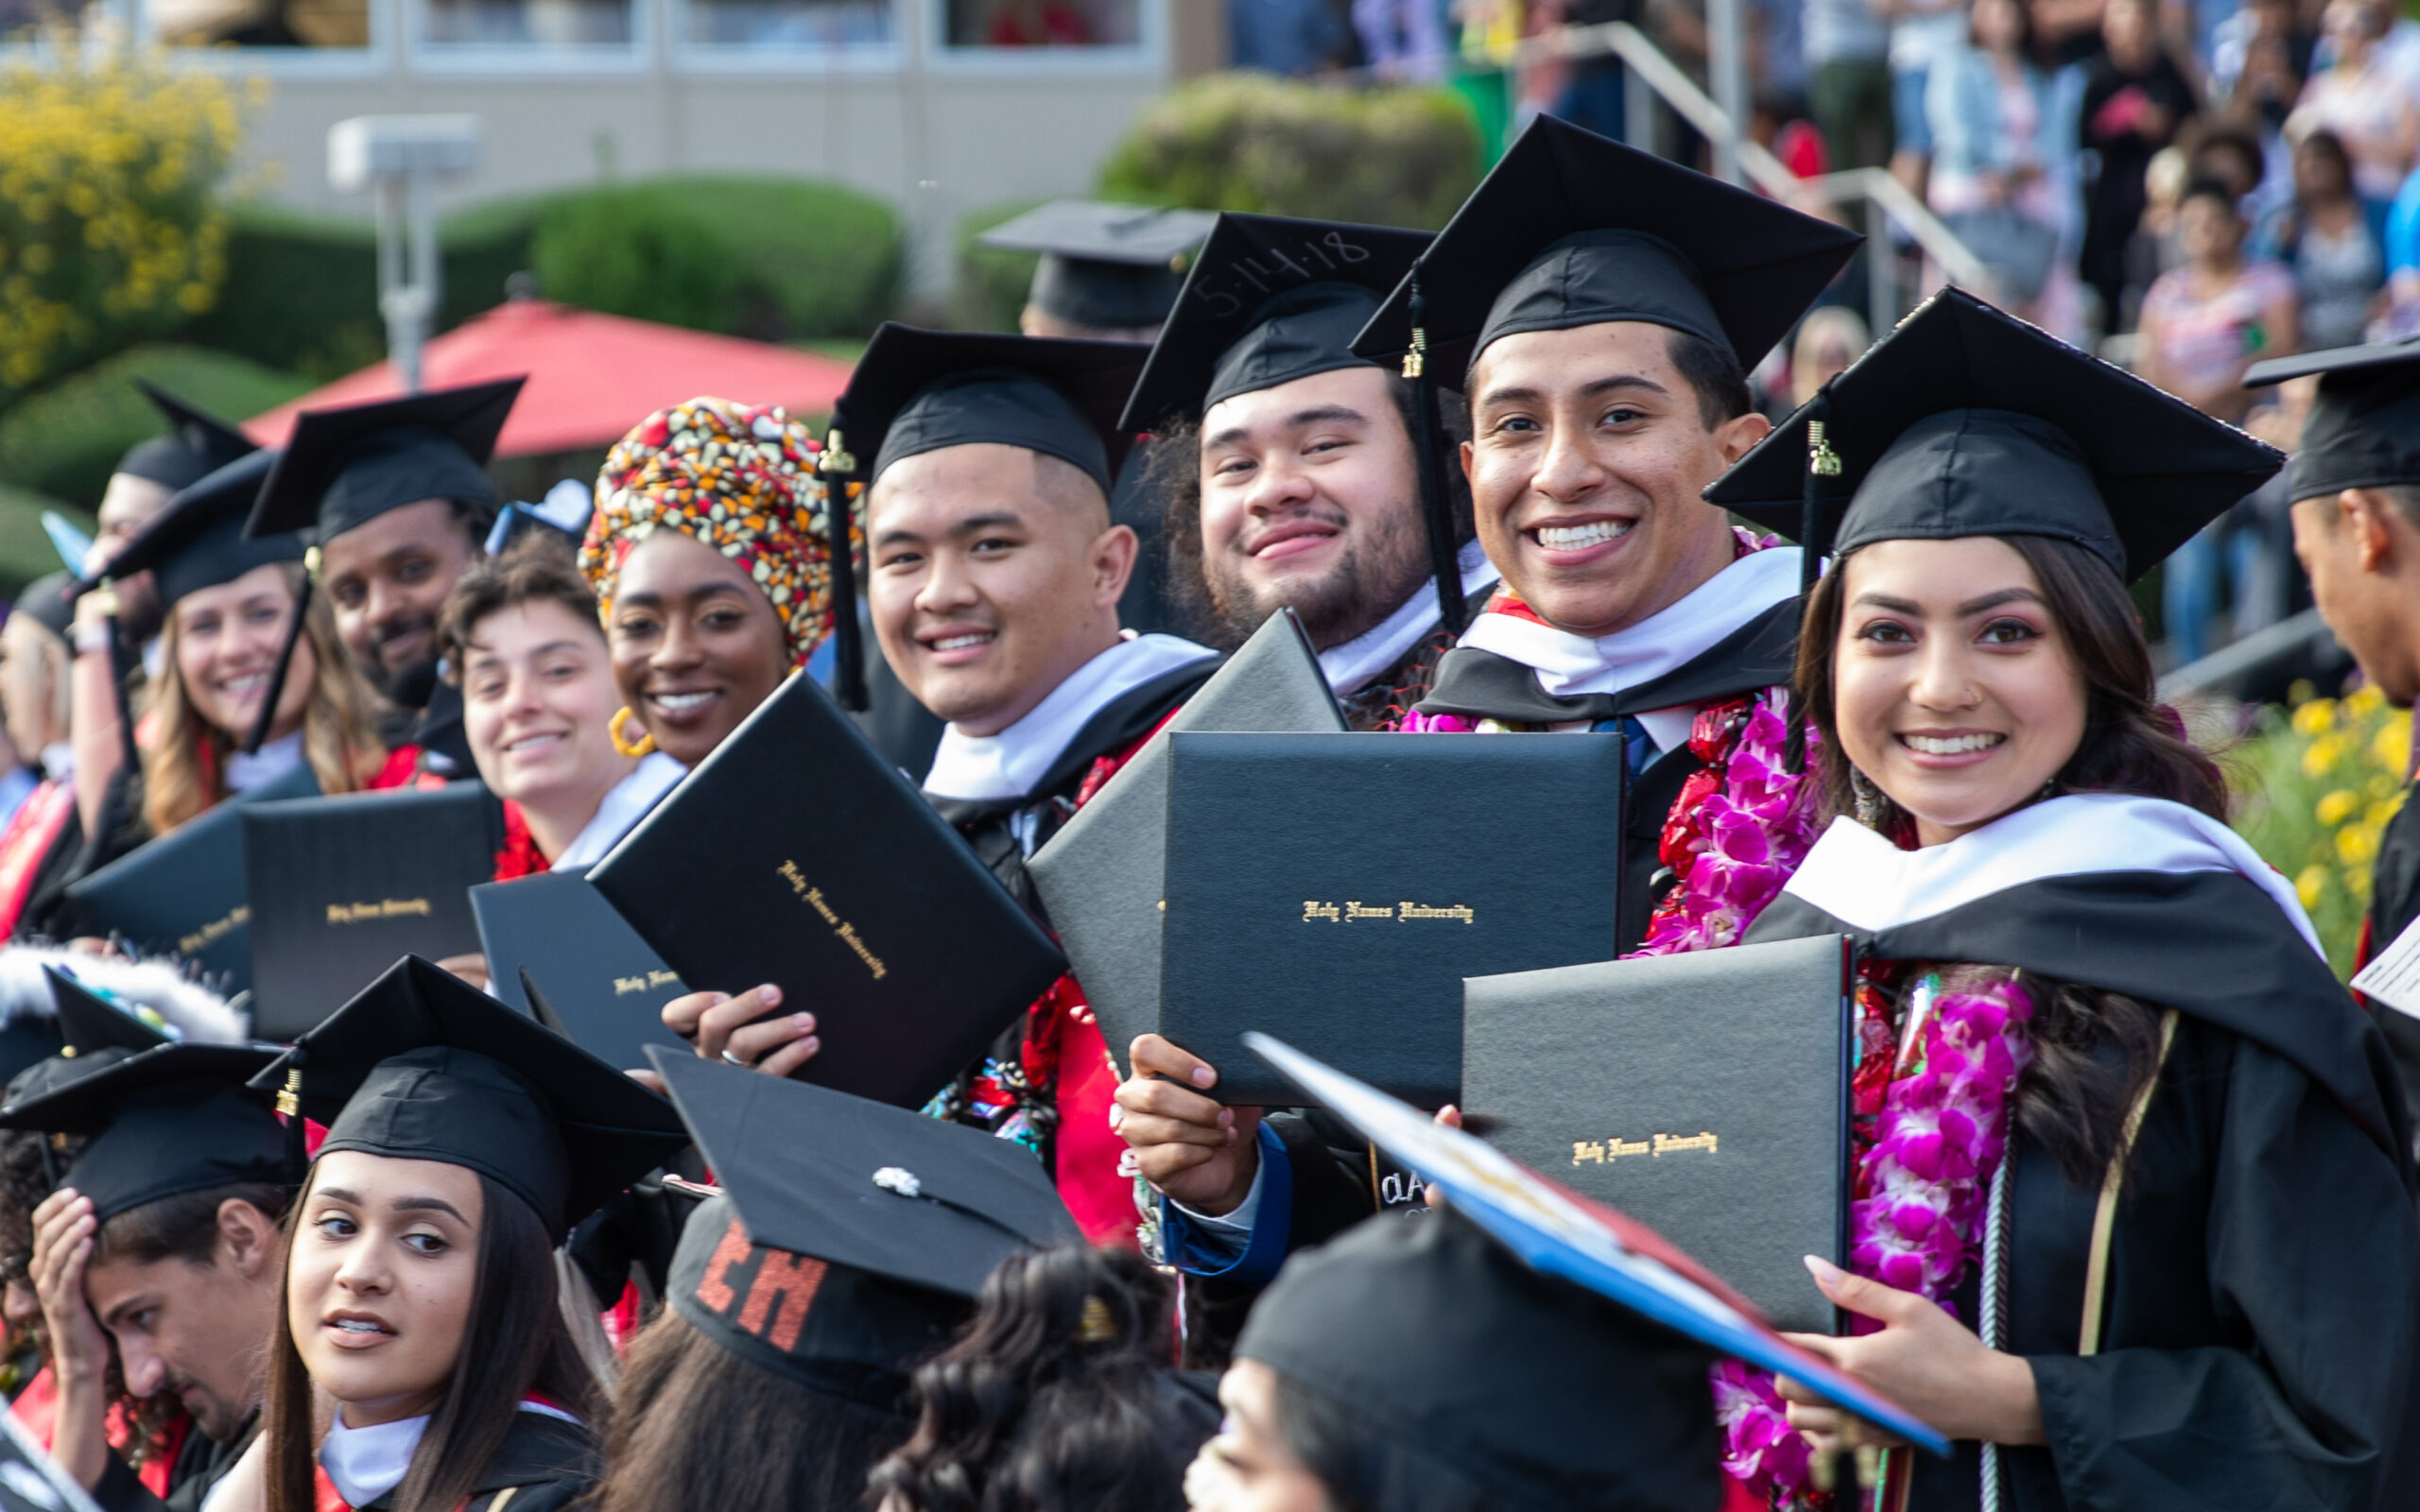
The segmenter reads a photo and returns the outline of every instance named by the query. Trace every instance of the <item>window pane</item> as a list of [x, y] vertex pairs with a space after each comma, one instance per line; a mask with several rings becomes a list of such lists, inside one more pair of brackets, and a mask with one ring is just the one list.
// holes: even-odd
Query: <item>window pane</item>
[[159, 42], [169, 46], [233, 45], [287, 48], [363, 48], [370, 43], [369, 0], [151, 0], [144, 9], [154, 23]]
[[977, 48], [1132, 46], [1139, 42], [1138, 0], [946, 0], [948, 45]]
[[832, 47], [887, 43], [893, 40], [892, 0], [687, 0], [685, 40], [692, 43]]
[[630, 0], [426, 0], [427, 41], [434, 43], [523, 46], [626, 45], [633, 39]]

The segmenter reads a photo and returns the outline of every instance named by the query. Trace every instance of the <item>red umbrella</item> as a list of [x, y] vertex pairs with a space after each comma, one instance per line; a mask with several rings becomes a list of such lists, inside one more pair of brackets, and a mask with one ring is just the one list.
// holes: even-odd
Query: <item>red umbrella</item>
[[[535, 300], [514, 300], [483, 314], [428, 343], [423, 354], [424, 387], [438, 388], [524, 374], [529, 379], [502, 432], [497, 455], [544, 455], [612, 444], [650, 413], [702, 395], [786, 407], [794, 417], [828, 413], [851, 376], [849, 364], [784, 347], [577, 309]], [[300, 411], [391, 398], [405, 391], [392, 365], [382, 361], [247, 421], [244, 430], [262, 445], [283, 445]]]

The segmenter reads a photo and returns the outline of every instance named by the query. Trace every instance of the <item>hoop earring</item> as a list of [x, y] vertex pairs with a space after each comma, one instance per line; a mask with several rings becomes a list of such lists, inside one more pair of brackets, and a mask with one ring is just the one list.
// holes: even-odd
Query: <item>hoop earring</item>
[[631, 717], [634, 712], [630, 706], [625, 705], [616, 711], [609, 721], [609, 736], [615, 749], [625, 757], [641, 758], [655, 751], [656, 744], [651, 733], [644, 731], [636, 741], [627, 741], [623, 732], [624, 722]]
[[1860, 825], [1879, 831], [1881, 822], [1883, 796], [1878, 788], [1860, 769], [1850, 765], [1850, 781], [1856, 819]]

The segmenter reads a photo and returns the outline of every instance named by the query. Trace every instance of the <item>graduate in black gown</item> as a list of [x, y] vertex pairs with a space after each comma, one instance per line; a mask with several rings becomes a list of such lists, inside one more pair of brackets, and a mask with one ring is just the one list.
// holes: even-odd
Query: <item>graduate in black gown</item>
[[[1294, 610], [1353, 728], [1383, 729], [1426, 693], [1437, 662], [1497, 576], [1476, 542], [1453, 450], [1453, 431], [1437, 415], [1439, 397], [1352, 351], [1354, 338], [1432, 238], [1428, 233], [1325, 221], [1223, 214], [1126, 407], [1125, 425], [1155, 432], [1153, 474], [1167, 502], [1172, 594], [1215, 641], [1232, 649], [1281, 607]], [[1436, 557], [1452, 561], [1452, 589], [1438, 593]], [[1429, 405], [1430, 422], [1419, 423], [1417, 404]]]
[[[2406, 1108], [2379, 1034], [2330, 974], [2292, 888], [2225, 826], [2223, 779], [2162, 706], [2126, 586], [2276, 470], [2275, 452], [1955, 289], [1938, 295], [1830, 385], [1810, 509], [1806, 410], [1744, 459], [1708, 496], [1781, 528], [1813, 517], [1835, 559], [1809, 600], [1796, 682], [1831, 822], [1748, 942], [1844, 932], [1860, 949], [1849, 1273], [1809, 1262], [1823, 1294], [1860, 1320], [1858, 1337], [1800, 1340], [1961, 1443], [1955, 1462], [1911, 1467], [1915, 1508], [2365, 1508], [2413, 1505], [2415, 1290], [2420, 1246]], [[1804, 1474], [1781, 1447], [1749, 1458], [1761, 1488], [1795, 1495]], [[1787, 1387], [1791, 1423], [1824, 1436], [1835, 1418]]]
[[[2397, 708], [2410, 709], [2420, 696], [2420, 341], [2408, 340], [2313, 352], [2257, 364], [2247, 373], [2246, 386], [2257, 387], [2314, 376], [2317, 387], [2289, 474], [2296, 550], [2309, 576], [2315, 603], [2338, 640], [2355, 658], [2365, 679]], [[2373, 868], [2373, 886], [2356, 960], [2356, 971], [2394, 941], [2420, 915], [2420, 811], [2407, 785], [2404, 803], [2385, 828]], [[2401, 1070], [2407, 1103], [2420, 1098], [2420, 1021], [2388, 1009], [2377, 1020]]]
[[338, 638], [393, 710], [385, 736], [390, 748], [417, 748], [419, 771], [434, 780], [476, 779], [462, 730], [460, 690], [439, 676], [436, 616], [456, 580], [476, 561], [497, 508], [497, 496], [484, 471], [524, 380], [512, 379], [301, 414], [248, 524], [254, 537], [308, 530], [315, 545], [312, 580], [334, 605]]

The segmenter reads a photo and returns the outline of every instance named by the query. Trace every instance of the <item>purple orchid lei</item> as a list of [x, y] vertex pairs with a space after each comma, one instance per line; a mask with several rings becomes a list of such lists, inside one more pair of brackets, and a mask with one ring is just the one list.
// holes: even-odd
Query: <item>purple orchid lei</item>
[[[1944, 990], [1936, 974], [1913, 983], [1906, 1010], [1915, 1021], [1914, 1042], [1890, 1074], [1858, 1162], [1851, 1222], [1850, 1267], [1856, 1274], [1922, 1296], [1955, 1314], [1951, 1295], [1980, 1254], [1989, 1186], [2006, 1150], [2014, 1086], [2032, 1057], [2028, 1027], [2033, 1008], [2030, 992], [2014, 977], [1984, 981], [1966, 990]], [[1791, 1428], [1769, 1372], [1724, 1360], [1713, 1371], [1717, 1414], [1725, 1436], [1724, 1469], [1777, 1508], [1810, 1505], [1809, 1448]], [[1858, 995], [1860, 1043], [1885, 1057], [1894, 1054], [1885, 1022], [1887, 995], [1861, 982]], [[1872, 1332], [1878, 1325], [1862, 1317], [1853, 1320], [1854, 1332]]]

